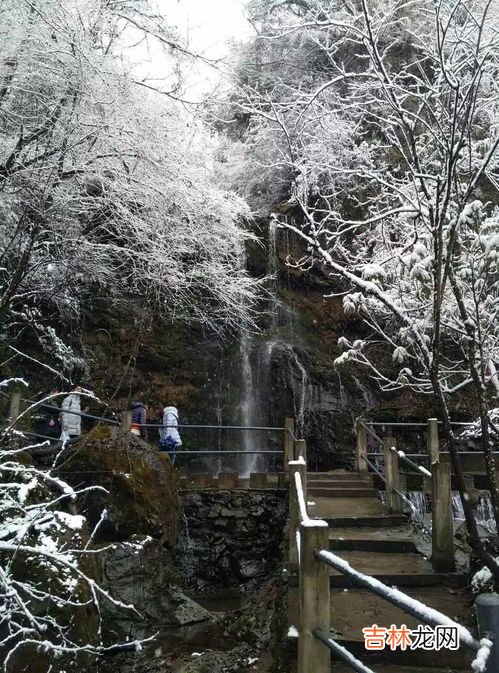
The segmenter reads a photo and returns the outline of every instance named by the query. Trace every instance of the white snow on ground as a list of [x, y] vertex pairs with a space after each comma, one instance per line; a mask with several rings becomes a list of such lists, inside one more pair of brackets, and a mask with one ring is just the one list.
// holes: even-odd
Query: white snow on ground
[[85, 517], [78, 515], [74, 515], [64, 512], [57, 512], [56, 517], [61, 520], [63, 524], [72, 530], [80, 530], [83, 526], [85, 522]]
[[[473, 592], [477, 594], [481, 593], [485, 590], [491, 590], [492, 574], [488, 567], [484, 566], [478, 571], [473, 575], [471, 582]], [[495, 560], [499, 565], [499, 556]]]

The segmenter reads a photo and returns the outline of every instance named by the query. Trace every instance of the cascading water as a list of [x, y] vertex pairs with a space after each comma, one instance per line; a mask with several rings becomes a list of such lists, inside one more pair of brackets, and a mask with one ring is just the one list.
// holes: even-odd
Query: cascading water
[[305, 412], [307, 407], [309, 388], [310, 388], [307, 373], [294, 348], [288, 344], [280, 344], [287, 353], [290, 366], [289, 379], [288, 383], [293, 393], [294, 409], [296, 424], [296, 430], [300, 436], [303, 436], [305, 416]]
[[405, 494], [413, 506], [414, 510], [411, 518], [422, 520], [425, 516], [430, 510], [430, 504], [427, 495], [422, 491], [410, 491]]
[[[273, 363], [277, 362], [277, 357], [282, 358], [279, 367], [283, 376], [282, 384], [291, 392], [298, 432], [302, 435], [304, 426], [310, 387], [308, 376], [295, 348], [288, 341], [295, 341], [293, 312], [278, 300], [278, 286], [279, 262], [278, 251], [278, 228], [272, 221], [269, 226], [269, 237], [267, 267], [271, 282], [270, 300], [268, 309], [271, 319], [268, 329], [269, 338], [264, 342], [245, 331], [241, 333], [240, 347], [242, 386], [240, 409], [242, 425], [248, 427], [272, 426], [273, 412], [276, 407], [276, 400], [272, 398], [272, 377]], [[250, 452], [269, 448], [269, 435], [263, 432], [247, 430], [243, 432], [243, 449], [249, 453], [243, 459], [241, 466], [242, 475], [247, 477], [250, 472], [267, 469], [264, 456]]]
[[[412, 506], [410, 509], [410, 517], [412, 522], [416, 524], [421, 524], [424, 520], [425, 516], [430, 510], [430, 504], [427, 495], [421, 491], [408, 491], [404, 494], [410, 502]], [[386, 495], [386, 491], [380, 491], [380, 499], [385, 505], [387, 500]], [[406, 509], [409, 509], [408, 504]]]
[[[244, 332], [241, 339], [241, 352], [243, 387], [241, 402], [241, 407], [242, 425], [246, 427], [250, 427], [255, 425], [254, 393], [253, 388], [253, 374], [250, 357], [251, 353], [251, 341], [247, 332]], [[242, 475], [247, 476], [250, 472], [254, 470], [256, 459], [256, 454], [249, 454], [243, 457]], [[243, 447], [245, 451], [252, 451], [256, 450], [253, 432], [248, 430], [243, 432]]]
[[464, 509], [462, 503], [459, 492], [453, 491], [451, 495], [452, 497], [452, 504], [453, 518], [457, 521], [465, 519], [464, 513]]
[[496, 526], [490, 494], [488, 492], [480, 494], [478, 504], [476, 510], [476, 519], [478, 524], [482, 526], [488, 531], [494, 534], [496, 533]]
[[[270, 341], [256, 346], [248, 335], [244, 335], [241, 341], [241, 351], [244, 389], [242, 395], [241, 408], [242, 424], [247, 427], [264, 427], [269, 425], [269, 405], [272, 401], [269, 399], [270, 371], [273, 353], [276, 342]], [[243, 432], [243, 447], [245, 451], [251, 452], [267, 448], [267, 438], [265, 433], [253, 430], [248, 430]], [[261, 454], [249, 453], [244, 458], [242, 469], [242, 476], [248, 476], [250, 472], [254, 472], [266, 468]]]
[[198, 545], [192, 540], [189, 533], [188, 519], [183, 512], [180, 524], [180, 533], [178, 537], [177, 558], [177, 562], [187, 583], [194, 581], [198, 574], [199, 564], [205, 562], [205, 549], [200, 549]]

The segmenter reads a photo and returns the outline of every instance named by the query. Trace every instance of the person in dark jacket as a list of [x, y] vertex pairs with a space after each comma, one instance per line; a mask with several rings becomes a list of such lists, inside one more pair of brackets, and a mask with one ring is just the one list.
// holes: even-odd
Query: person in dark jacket
[[43, 397], [53, 397], [37, 409], [33, 417], [35, 431], [41, 441], [48, 438], [52, 441], [57, 441], [61, 433], [61, 427], [59, 419], [59, 404], [56, 397], [59, 393], [58, 388], [52, 388], [48, 394]]
[[147, 437], [147, 428], [143, 427], [146, 423], [146, 408], [143, 402], [137, 401], [136, 402], [132, 402], [131, 407], [132, 414], [131, 423], [131, 433], [137, 436]]

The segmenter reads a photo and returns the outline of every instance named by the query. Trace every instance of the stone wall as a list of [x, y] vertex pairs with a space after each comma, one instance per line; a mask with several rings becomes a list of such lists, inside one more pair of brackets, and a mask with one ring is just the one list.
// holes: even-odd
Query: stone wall
[[281, 559], [287, 513], [287, 492], [283, 490], [263, 491], [207, 491], [185, 492], [181, 493], [182, 527], [176, 554], [176, 564], [182, 574], [185, 589], [196, 592], [221, 588], [241, 586], [246, 590], [252, 589], [275, 572]]

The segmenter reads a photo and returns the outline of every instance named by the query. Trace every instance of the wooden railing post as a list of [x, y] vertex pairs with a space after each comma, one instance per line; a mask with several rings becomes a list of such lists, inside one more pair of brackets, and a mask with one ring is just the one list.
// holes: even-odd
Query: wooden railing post
[[430, 460], [430, 465], [434, 462], [439, 462], [439, 445], [438, 422], [439, 421], [435, 418], [428, 419], [427, 432], [427, 449]]
[[[427, 451], [429, 458], [430, 471], [431, 469], [431, 464], [439, 460], [439, 445], [438, 422], [437, 418], [429, 418], [427, 424]], [[423, 476], [423, 490], [431, 499], [433, 487], [431, 477]]]
[[432, 565], [436, 572], [450, 572], [455, 571], [454, 541], [451, 482], [451, 467], [449, 463], [442, 463], [438, 461], [431, 464], [432, 480]]
[[287, 472], [289, 468], [288, 467], [289, 462], [293, 460], [294, 458], [293, 452], [294, 448], [294, 440], [295, 422], [293, 418], [286, 418], [284, 425], [284, 471]]
[[367, 431], [363, 421], [358, 418], [356, 425], [356, 468], [358, 472], [368, 472], [368, 466], [364, 458], [367, 458]]
[[289, 551], [288, 558], [290, 568], [297, 568], [299, 560], [297, 545], [297, 531], [299, 530], [300, 518], [300, 514], [294, 475], [297, 471], [301, 476], [304, 495], [306, 499], [306, 464], [304, 460], [298, 459], [299, 460], [289, 462], [289, 526], [288, 535]]
[[130, 432], [131, 428], [132, 414], [131, 410], [124, 410], [121, 415], [121, 427], [124, 432]]
[[396, 439], [393, 437], [387, 437], [383, 439], [385, 473], [386, 483], [387, 505], [391, 513], [403, 513], [402, 501], [396, 490], [400, 491], [400, 474], [399, 457], [397, 452], [392, 450], [392, 447], [396, 448]]
[[313, 635], [313, 629], [320, 628], [329, 634], [330, 628], [330, 595], [329, 570], [327, 565], [317, 560], [314, 555], [315, 550], [329, 550], [329, 531], [326, 521], [315, 520], [300, 524], [300, 560], [299, 583], [299, 606], [300, 612], [298, 650], [298, 673], [330, 673], [331, 668], [330, 657], [330, 650]]
[[455, 567], [453, 520], [451, 483], [451, 467], [449, 463], [440, 463], [440, 454], [438, 422], [437, 418], [429, 418], [427, 429], [427, 449], [430, 460], [431, 482], [432, 516], [432, 565], [435, 570], [441, 572], [453, 571]]
[[294, 459], [297, 460], [301, 457], [307, 463], [307, 447], [306, 440], [300, 439], [302, 440], [295, 440], [294, 445]]
[[17, 391], [13, 391], [11, 394], [9, 406], [9, 420], [11, 424], [18, 418], [20, 412], [21, 406], [21, 392]]

